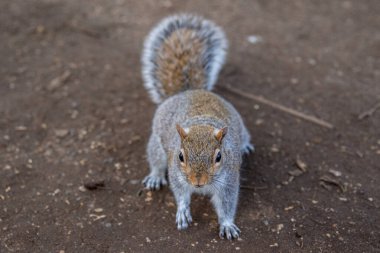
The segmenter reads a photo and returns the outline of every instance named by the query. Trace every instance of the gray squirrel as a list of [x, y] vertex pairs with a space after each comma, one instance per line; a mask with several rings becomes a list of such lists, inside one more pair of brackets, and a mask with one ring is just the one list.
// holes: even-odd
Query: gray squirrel
[[192, 221], [190, 210], [190, 202], [192, 193], [209, 195], [217, 214], [220, 227], [219, 236], [230, 240], [240, 236], [240, 230], [234, 222], [238, 199], [240, 170], [243, 153], [253, 151], [253, 146], [250, 142], [250, 136], [239, 114], [231, 104], [219, 96], [211, 92], [225, 59], [228, 43], [223, 31], [212, 22], [197, 16], [186, 14], [182, 14], [168, 17], [161, 21], [150, 33], [145, 40], [142, 58], [142, 68], [144, 84], [154, 102], [159, 104], [154, 116], [152, 131], [147, 148], [147, 156], [151, 173], [142, 181], [146, 188], [152, 190], [159, 190], [163, 185], [167, 185], [166, 172], [168, 172], [170, 187], [175, 197], [177, 206], [176, 223], [179, 230], [186, 229]]

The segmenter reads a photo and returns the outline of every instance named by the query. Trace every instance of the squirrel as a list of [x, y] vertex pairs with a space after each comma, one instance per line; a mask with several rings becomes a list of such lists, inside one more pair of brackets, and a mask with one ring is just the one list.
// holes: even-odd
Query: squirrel
[[167, 185], [166, 172], [177, 204], [176, 223], [179, 230], [186, 229], [192, 221], [192, 217], [190, 213], [190, 200], [193, 193], [209, 195], [218, 216], [219, 228], [219, 236], [230, 240], [240, 236], [240, 230], [234, 223], [240, 185], [240, 170], [243, 154], [253, 151], [254, 147], [250, 142], [250, 135], [241, 117], [235, 108], [223, 98], [211, 92], [226, 57], [228, 42], [222, 29], [212, 22], [195, 15], [183, 14], [166, 17], [149, 33], [145, 40], [142, 57], [142, 70], [144, 85], [154, 102], [158, 104], [153, 121], [152, 132], [147, 145], [147, 157], [150, 169], [150, 174], [144, 178], [143, 183], [148, 190], [159, 190], [162, 186]]

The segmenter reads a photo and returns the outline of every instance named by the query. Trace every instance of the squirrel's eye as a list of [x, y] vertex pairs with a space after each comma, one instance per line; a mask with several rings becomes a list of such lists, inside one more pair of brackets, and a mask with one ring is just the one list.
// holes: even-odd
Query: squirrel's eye
[[221, 161], [221, 155], [220, 151], [219, 151], [215, 159], [215, 162], [218, 163]]
[[179, 155], [179, 160], [182, 162], [184, 162], [184, 158], [182, 152], [180, 152]]

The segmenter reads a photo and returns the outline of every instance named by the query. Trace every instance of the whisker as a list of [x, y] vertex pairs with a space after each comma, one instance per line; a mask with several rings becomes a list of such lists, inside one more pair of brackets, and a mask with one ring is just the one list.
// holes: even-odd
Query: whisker
[[235, 185], [231, 183], [227, 183], [216, 178], [215, 177], [214, 182], [216, 182], [221, 185], [224, 186], [233, 186]]

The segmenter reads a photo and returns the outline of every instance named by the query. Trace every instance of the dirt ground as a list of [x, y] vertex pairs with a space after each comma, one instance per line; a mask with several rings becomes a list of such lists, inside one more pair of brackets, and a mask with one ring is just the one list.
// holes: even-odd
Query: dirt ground
[[[360, 115], [380, 103], [380, 4], [378, 0], [349, 1], [258, 0], [252, 1], [152, 1], [0, 0], [0, 252], [261, 252], [380, 252], [380, 108], [367, 115]], [[143, 87], [140, 71], [140, 54], [144, 37], [155, 23], [163, 17], [176, 12], [198, 13], [213, 20], [224, 28], [230, 41], [228, 60], [220, 76], [216, 92], [231, 101], [241, 113], [253, 137], [257, 152], [246, 158], [242, 171], [242, 186], [236, 222], [242, 231], [241, 239], [232, 242], [218, 238], [217, 218], [207, 198], [195, 196], [191, 205], [194, 223], [187, 231], [177, 231], [175, 224], [176, 208], [172, 194], [167, 188], [155, 193], [143, 191], [140, 181], [148, 172], [145, 151], [155, 107]], [[286, 106], [328, 121], [336, 127], [332, 130], [302, 120], [280, 111], [234, 94], [222, 88], [229, 85], [246, 92], [259, 95]]]

